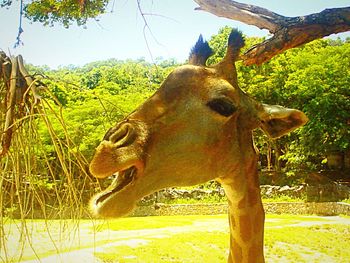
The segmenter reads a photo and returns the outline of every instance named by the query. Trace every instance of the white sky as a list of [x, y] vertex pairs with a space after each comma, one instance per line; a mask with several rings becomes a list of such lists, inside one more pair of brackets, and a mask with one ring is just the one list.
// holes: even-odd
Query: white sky
[[[63, 65], [83, 65], [90, 62], [112, 58], [121, 59], [145, 57], [149, 62], [151, 57], [145, 41], [143, 31], [144, 23], [137, 9], [136, 0], [114, 0], [113, 12], [100, 16], [98, 24], [95, 20], [88, 22], [86, 29], [73, 25], [68, 30], [59, 25], [52, 27], [44, 26], [39, 23], [31, 23], [24, 18], [23, 26], [24, 32], [21, 38], [25, 44], [15, 49], [13, 47], [17, 36], [19, 19], [19, 1], [13, 1], [13, 6], [8, 10], [4, 8], [0, 8], [0, 17], [1, 31], [0, 48], [6, 52], [14, 55], [21, 54], [27, 62], [37, 65], [47, 65], [53, 68]], [[264, 36], [268, 33], [253, 26], [245, 25], [239, 22], [222, 18], [200, 11], [193, 11], [197, 4], [191, 0], [142, 0], [143, 12], [156, 14], [159, 16], [146, 16], [156, 42], [147, 30], [146, 35], [153, 58], [159, 57], [168, 58], [175, 58], [180, 62], [186, 60], [190, 49], [194, 44], [201, 32], [206, 39], [218, 32], [219, 28], [226, 25], [239, 28], [243, 33], [249, 36]], [[258, 5], [285, 16], [296, 16], [319, 12], [326, 8], [350, 6], [350, 0], [241, 0], [241, 2]], [[350, 32], [335, 35], [337, 37], [350, 37]], [[110, 12], [113, 7], [109, 7]]]

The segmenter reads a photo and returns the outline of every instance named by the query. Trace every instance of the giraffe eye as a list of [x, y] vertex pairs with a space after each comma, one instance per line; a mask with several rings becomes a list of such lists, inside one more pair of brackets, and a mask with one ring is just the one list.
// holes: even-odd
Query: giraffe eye
[[208, 102], [207, 105], [209, 108], [223, 116], [227, 117], [233, 114], [237, 109], [230, 100], [229, 100], [225, 98], [217, 98], [219, 99], [214, 99]]

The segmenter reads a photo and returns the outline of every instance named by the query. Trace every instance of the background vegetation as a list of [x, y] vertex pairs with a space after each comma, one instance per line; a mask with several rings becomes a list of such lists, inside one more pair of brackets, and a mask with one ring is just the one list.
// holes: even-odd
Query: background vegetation
[[[350, 41], [324, 39], [312, 42], [300, 48], [290, 50], [276, 57], [261, 66], [250, 66], [238, 65], [239, 81], [241, 88], [260, 101], [271, 104], [277, 104], [304, 111], [310, 119], [309, 123], [302, 128], [278, 140], [271, 141], [260, 131], [256, 131], [256, 141], [261, 153], [261, 168], [271, 170], [288, 172], [291, 177], [296, 170], [318, 170], [326, 168], [329, 154], [335, 152], [339, 153], [343, 159], [342, 168], [347, 164], [343, 157], [349, 156], [350, 138]], [[81, 67], [64, 67], [58, 70], [53, 70], [31, 66], [32, 72], [40, 72], [49, 78], [46, 82], [50, 90], [57, 98], [63, 110], [63, 116], [66, 122], [68, 132], [77, 148], [88, 160], [107, 129], [133, 110], [155, 91], [171, 70], [180, 64], [173, 60], [162, 60], [161, 58], [156, 60], [156, 65], [145, 62], [144, 59], [120, 61], [114, 59], [92, 63]], [[217, 63], [224, 55], [226, 39], [231, 29], [227, 27], [221, 29], [218, 34], [212, 37], [209, 42], [216, 54], [209, 59], [209, 64]], [[257, 38], [246, 38], [247, 47], [262, 40]], [[64, 133], [54, 119], [53, 126], [59, 135]], [[50, 137], [44, 128], [39, 131], [44, 139]], [[54, 150], [48, 139], [45, 144], [49, 152]]]
[[[4, 190], [3, 197], [0, 201], [3, 205], [3, 215], [9, 215], [15, 211], [25, 214], [34, 206], [47, 207], [46, 200], [50, 200], [50, 208], [69, 203], [73, 207], [87, 202], [90, 196], [100, 189], [102, 183], [90, 177], [88, 170], [88, 163], [96, 147], [109, 127], [122, 119], [155, 92], [167, 75], [179, 64], [174, 60], [157, 59], [154, 65], [142, 59], [121, 61], [114, 59], [90, 63], [82, 67], [69, 66], [53, 70], [47, 67], [27, 66], [31, 73], [39, 78], [46, 88], [41, 92], [42, 101], [37, 107], [29, 109], [27, 117], [17, 120], [13, 143], [10, 153], [0, 160], [1, 168], [0, 184]], [[339, 40], [321, 39], [310, 43], [302, 47], [287, 51], [261, 66], [246, 66], [238, 64], [239, 83], [244, 90], [260, 101], [271, 104], [278, 104], [304, 111], [310, 119], [309, 123], [300, 129], [278, 140], [271, 141], [260, 130], [255, 133], [256, 142], [260, 150], [260, 169], [282, 173], [279, 182], [290, 184], [304, 182], [309, 171], [317, 171], [327, 167], [329, 153], [337, 152], [342, 155], [344, 167], [346, 163], [344, 156], [350, 156], [350, 40]], [[232, 30], [228, 27], [224, 27], [208, 41], [216, 53], [210, 59], [209, 64], [216, 63], [223, 57], [228, 34]], [[27, 198], [31, 199], [22, 208], [20, 192], [27, 193], [33, 191]], [[262, 40], [257, 38], [246, 38], [247, 47]], [[1, 102], [5, 99], [6, 93], [1, 85]], [[0, 120], [4, 120], [3, 111]]]

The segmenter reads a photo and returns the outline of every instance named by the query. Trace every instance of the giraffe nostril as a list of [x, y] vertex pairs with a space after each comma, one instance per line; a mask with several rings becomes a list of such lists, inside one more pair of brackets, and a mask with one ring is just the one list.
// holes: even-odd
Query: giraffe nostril
[[134, 128], [131, 124], [127, 123], [125, 123], [119, 126], [119, 127], [109, 131], [109, 135], [107, 139], [108, 140], [115, 144], [116, 147], [121, 148], [119, 147], [124, 147], [129, 145], [134, 141], [136, 137], [136, 133]]
[[117, 129], [117, 127], [111, 127], [106, 133], [103, 138], [103, 140], [108, 141], [111, 135], [114, 134]]

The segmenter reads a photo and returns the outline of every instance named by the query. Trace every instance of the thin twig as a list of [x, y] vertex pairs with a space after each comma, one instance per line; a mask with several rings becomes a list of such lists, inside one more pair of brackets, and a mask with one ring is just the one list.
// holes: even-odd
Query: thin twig
[[143, 33], [144, 38], [148, 52], [151, 58], [152, 62], [153, 63], [155, 64], [151, 50], [147, 39], [146, 33], [146, 29], [148, 29], [150, 32], [152, 36], [153, 36], [152, 32], [144, 15], [143, 14], [140, 2], [142, 0], [137, 0], [137, 3], [138, 9], [144, 22]]
[[149, 45], [146, 34], [146, 30], [148, 30], [151, 36], [156, 43], [160, 46], [164, 47], [165, 46], [161, 44], [154, 35], [150, 27], [146, 18], [146, 16], [152, 15], [149, 13], [144, 13], [141, 6], [141, 0], [137, 0], [137, 6], [143, 21], [144, 21], [143, 34], [146, 45], [151, 58], [152, 63], [155, 65], [155, 66], [157, 70], [157, 66], [156, 63], [153, 58], [152, 52]]
[[158, 17], [170, 20], [177, 23], [181, 23], [179, 21], [173, 18], [159, 14], [153, 13], [143, 13], [144, 16], [149, 16]]

